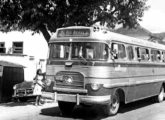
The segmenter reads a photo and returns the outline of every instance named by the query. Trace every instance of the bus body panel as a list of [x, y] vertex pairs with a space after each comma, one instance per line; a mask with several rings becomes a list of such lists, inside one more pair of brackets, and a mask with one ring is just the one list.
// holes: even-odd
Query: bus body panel
[[61, 65], [47, 65], [47, 75], [51, 75], [55, 76], [57, 72], [62, 71], [74, 71], [82, 73], [85, 77], [85, 79], [84, 83], [86, 84], [90, 84], [94, 83], [103, 84], [104, 89], [100, 90], [101, 92], [96, 91], [88, 90], [88, 94], [91, 95], [107, 95], [111, 93], [112, 95], [112, 91], [116, 91], [114, 89], [120, 88], [124, 91], [125, 95], [125, 102], [128, 103], [133, 101], [151, 96], [157, 95], [159, 93], [162, 82], [164, 80], [165, 76], [162, 71], [165, 71], [165, 68], [162, 68], [160, 72], [155, 73], [154, 71], [157, 70], [157, 67], [152, 65], [147, 65], [147, 66], [143, 64], [139, 65], [138, 63], [130, 64], [129, 64], [125, 62], [116, 63], [118, 62], [114, 63], [107, 63], [110, 65], [103, 66], [103, 64], [100, 66], [87, 66], [75, 65], [69, 68], [66, 67], [65, 64]]

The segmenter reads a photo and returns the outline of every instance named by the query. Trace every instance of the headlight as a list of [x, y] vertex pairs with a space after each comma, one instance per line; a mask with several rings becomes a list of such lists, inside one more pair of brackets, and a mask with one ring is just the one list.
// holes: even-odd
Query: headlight
[[92, 90], [96, 90], [100, 89], [101, 85], [101, 84], [92, 83], [91, 86]]
[[14, 91], [16, 89], [16, 85], [14, 85], [13, 87]]

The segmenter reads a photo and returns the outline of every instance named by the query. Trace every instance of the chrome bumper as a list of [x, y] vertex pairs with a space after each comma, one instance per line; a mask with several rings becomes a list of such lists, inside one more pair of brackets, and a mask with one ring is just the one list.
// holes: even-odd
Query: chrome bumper
[[[77, 104], [78, 106], [80, 103], [89, 104], [106, 104], [111, 102], [111, 95], [97, 96], [81, 95], [83, 94], [87, 94], [87, 90], [85, 89], [72, 89], [62, 88], [58, 88], [54, 87], [53, 90], [55, 91], [51, 98], [55, 100], [53, 101], [58, 101], [73, 102]], [[59, 92], [63, 92], [64, 93], [59, 93]]]
[[83, 95], [75, 94], [77, 95], [69, 94], [59, 94], [55, 92], [55, 96], [53, 97], [55, 97], [55, 101], [59, 101], [72, 102], [76, 103], [78, 106], [80, 103], [91, 104], [106, 104], [112, 102], [110, 101], [111, 97], [110, 95], [102, 96], [91, 96]]

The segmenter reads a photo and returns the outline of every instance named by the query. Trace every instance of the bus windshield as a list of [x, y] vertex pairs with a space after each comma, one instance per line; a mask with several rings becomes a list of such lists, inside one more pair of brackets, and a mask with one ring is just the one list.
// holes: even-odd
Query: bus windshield
[[54, 60], [58, 59], [65, 60], [71, 59], [74, 60], [82, 58], [88, 60], [107, 60], [108, 58], [108, 45], [104, 43], [94, 42], [58, 42], [54, 43], [51, 43], [50, 46], [50, 52], [49, 59], [53, 59]]

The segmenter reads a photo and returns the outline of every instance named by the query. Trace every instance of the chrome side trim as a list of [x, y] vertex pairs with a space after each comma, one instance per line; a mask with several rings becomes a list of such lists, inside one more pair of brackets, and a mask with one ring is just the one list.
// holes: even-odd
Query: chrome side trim
[[128, 80], [128, 82], [118, 83], [104, 84], [103, 85], [104, 88], [108, 88], [121, 87], [133, 86], [137, 85], [148, 84], [161, 82], [165, 82], [165, 79], [159, 79], [155, 80], [147, 80], [141, 81], [143, 80], [139, 81], [137, 79], [134, 83], [130, 83]]

